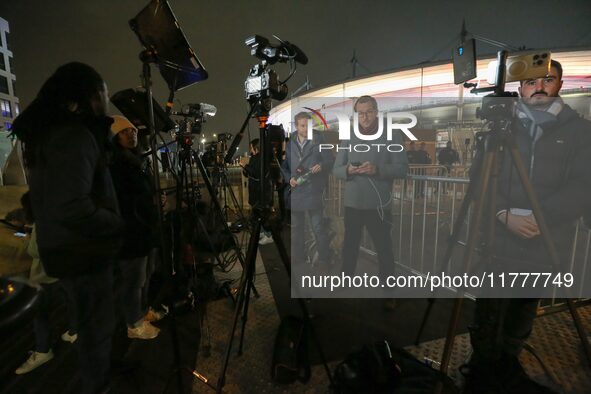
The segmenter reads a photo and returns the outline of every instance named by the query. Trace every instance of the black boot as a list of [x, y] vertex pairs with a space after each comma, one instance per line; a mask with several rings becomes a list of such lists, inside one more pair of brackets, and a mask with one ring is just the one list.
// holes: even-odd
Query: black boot
[[473, 362], [461, 366], [460, 371], [465, 378], [464, 388], [462, 392], [465, 394], [504, 394], [505, 392], [494, 371], [494, 365], [481, 364], [477, 364]]
[[507, 354], [503, 354], [497, 364], [496, 371], [498, 378], [501, 382], [506, 393], [511, 394], [557, 394], [557, 392], [532, 380], [527, 374], [518, 360], [517, 356]]

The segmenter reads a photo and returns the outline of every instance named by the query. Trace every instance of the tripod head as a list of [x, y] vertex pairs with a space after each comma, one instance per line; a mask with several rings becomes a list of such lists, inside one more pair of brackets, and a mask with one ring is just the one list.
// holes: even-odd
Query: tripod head
[[[251, 67], [249, 74], [244, 84], [245, 96], [250, 105], [250, 110], [240, 130], [236, 135], [230, 146], [224, 159], [225, 163], [231, 163], [234, 155], [242, 139], [248, 123], [252, 117], [257, 118], [260, 130], [266, 129], [268, 119], [273, 100], [281, 101], [287, 97], [288, 91], [287, 82], [295, 73], [297, 63], [307, 64], [308, 59], [302, 50], [293, 44], [275, 37], [281, 45], [271, 45], [267, 39], [258, 35], [254, 35], [246, 38], [245, 43], [251, 50], [251, 55], [261, 59], [260, 63]], [[290, 73], [285, 80], [280, 81], [276, 72], [269, 66], [278, 62], [290, 64]], [[265, 147], [261, 143], [262, 150]]]

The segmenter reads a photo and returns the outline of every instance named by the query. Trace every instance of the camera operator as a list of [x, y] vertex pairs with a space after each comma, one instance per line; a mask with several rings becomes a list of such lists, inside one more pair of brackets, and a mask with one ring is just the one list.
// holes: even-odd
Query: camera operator
[[[250, 142], [250, 151], [251, 155], [247, 164], [243, 168], [243, 173], [248, 179], [248, 186], [249, 204], [252, 210], [258, 209], [264, 202], [260, 202], [260, 190], [261, 186], [260, 177], [261, 159], [259, 143], [261, 142], [256, 138]], [[260, 245], [264, 245], [273, 243], [273, 240], [271, 232], [261, 227], [261, 232], [259, 242]], [[267, 176], [265, 180], [267, 187], [267, 204], [272, 200], [272, 190], [271, 177]]]
[[[561, 260], [565, 261], [569, 254], [573, 239], [576, 220], [591, 208], [591, 179], [588, 174], [588, 162], [591, 155], [591, 123], [583, 119], [558, 96], [562, 85], [562, 65], [553, 59], [549, 74], [545, 77], [521, 82], [519, 90], [522, 102], [518, 104], [511, 130], [525, 165], [529, 172], [529, 177]], [[510, 299], [506, 300], [477, 298], [474, 323], [470, 328], [473, 355], [467, 367], [466, 393], [549, 393], [553, 391], [530, 380], [519, 363], [518, 356], [524, 343], [531, 333], [539, 299]], [[549, 258], [525, 192], [513, 167], [509, 153], [499, 156], [500, 165], [497, 198], [497, 222], [493, 254], [495, 263], [513, 272], [523, 268], [528, 272], [544, 269], [551, 270]], [[471, 173], [472, 181], [477, 181]]]
[[283, 174], [291, 189], [287, 197], [288, 206], [291, 210], [292, 240], [292, 256], [297, 265], [306, 261], [305, 234], [305, 220], [307, 215], [316, 241], [319, 265], [330, 265], [332, 258], [327, 227], [323, 222], [323, 193], [327, 183], [329, 172], [332, 166], [332, 157], [329, 151], [320, 152], [319, 145], [324, 142], [322, 136], [318, 133], [314, 133], [312, 141], [307, 139], [309, 114], [300, 111], [294, 118], [296, 129], [286, 145], [286, 157], [282, 165]]
[[153, 339], [158, 335], [159, 330], [144, 319], [145, 313], [142, 306], [143, 292], [148, 280], [147, 270], [148, 256], [150, 252], [157, 244], [157, 235], [155, 231], [158, 225], [158, 217], [154, 191], [152, 185], [152, 179], [147, 161], [143, 161], [138, 149], [138, 130], [129, 120], [122, 116], [113, 116], [114, 121], [110, 129], [113, 134], [114, 154], [110, 169], [118, 199], [121, 214], [126, 224], [124, 235], [124, 243], [120, 251], [118, 265], [121, 276], [120, 285], [120, 302], [124, 313], [127, 326], [127, 334], [128, 338]]
[[[377, 250], [380, 277], [384, 278], [394, 273], [394, 258], [390, 236], [390, 206], [393, 179], [406, 177], [408, 166], [407, 156], [404, 152], [394, 153], [372, 150], [366, 152], [348, 151], [345, 147], [365, 142], [352, 133], [351, 141], [343, 141], [337, 155], [333, 170], [335, 176], [345, 182], [344, 202], [345, 210], [344, 216], [343, 271], [348, 275], [355, 275], [363, 227], [367, 229]], [[376, 133], [379, 126], [377, 101], [372, 96], [361, 96], [354, 105], [354, 111], [358, 113], [359, 130], [362, 134], [371, 135]], [[403, 144], [401, 133], [393, 133], [393, 141], [387, 141], [384, 134], [375, 142]], [[388, 310], [394, 307], [394, 300], [389, 300], [384, 305]]]
[[120, 246], [120, 235], [123, 225], [107, 163], [107, 152], [111, 119], [105, 116], [108, 106], [107, 86], [100, 75], [88, 65], [74, 62], [63, 65], [44, 83], [36, 98], [14, 122], [13, 132], [23, 143], [25, 164], [28, 172], [32, 208], [36, 221], [37, 238], [39, 254], [48, 275], [61, 279], [62, 284], [75, 298], [74, 303], [78, 320], [78, 338], [76, 345], [78, 349], [82, 393], [96, 393], [108, 390], [109, 357], [113, 327], [112, 269], [111, 264]]

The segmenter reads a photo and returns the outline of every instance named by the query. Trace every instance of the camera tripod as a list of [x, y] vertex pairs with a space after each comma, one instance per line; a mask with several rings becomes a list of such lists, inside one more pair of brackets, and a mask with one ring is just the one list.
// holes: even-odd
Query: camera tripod
[[247, 222], [242, 208], [238, 201], [228, 178], [228, 169], [225, 162], [219, 163], [216, 162], [213, 168], [212, 174], [213, 184], [215, 189], [220, 197], [220, 199], [225, 204], [222, 208], [223, 217], [226, 222], [230, 222], [231, 216], [231, 212], [237, 223], [244, 224]]
[[[291, 280], [291, 266], [290, 259], [280, 233], [280, 229], [278, 223], [272, 223], [271, 216], [272, 183], [269, 176], [270, 154], [267, 143], [268, 100], [263, 100], [259, 98], [251, 102], [251, 109], [243, 128], [254, 113], [259, 123], [260, 158], [261, 162], [260, 169], [260, 194], [259, 203], [253, 208], [254, 214], [254, 224], [250, 235], [246, 257], [246, 263], [243, 270], [236, 298], [236, 304], [232, 326], [229, 336], [225, 355], [217, 385], [216, 392], [221, 393], [225, 383], [225, 378], [238, 321], [241, 317], [242, 323], [238, 355], [242, 354], [246, 323], [248, 318], [249, 300], [254, 278], [257, 252], [260, 234], [262, 227], [270, 229], [277, 250], [288, 275]], [[309, 332], [323, 364], [327, 375], [332, 385], [332, 377], [317, 335], [311, 323], [307, 307], [303, 299], [297, 299], [301, 312], [304, 325], [304, 332]]]
[[[449, 265], [454, 248], [458, 243], [460, 231], [467, 216], [470, 205], [474, 201], [474, 212], [470, 220], [470, 230], [462, 259], [462, 272], [469, 272], [476, 247], [481, 224], [486, 224], [483, 234], [484, 242], [482, 264], [491, 267], [493, 260], [492, 250], [494, 245], [496, 218], [497, 173], [500, 151], [507, 152], [516, 171], [531, 207], [539, 228], [541, 237], [550, 257], [553, 273], [560, 273], [560, 259], [556, 248], [551, 238], [548, 227], [513, 135], [510, 131], [513, 101], [512, 96], [504, 93], [499, 96], [487, 96], [483, 102], [484, 117], [492, 121], [491, 131], [484, 137], [482, 159], [476, 162], [477, 182], [471, 182], [455, 222], [442, 263], [442, 272]], [[455, 300], [448, 327], [441, 365], [441, 371], [447, 373], [463, 301], [464, 292], [461, 288], [458, 296]], [[566, 302], [587, 358], [591, 363], [591, 350], [578, 312], [572, 299], [567, 298]], [[434, 297], [430, 299], [415, 342], [418, 343], [435, 301]], [[503, 319], [497, 315], [495, 322], [498, 339]], [[491, 100], [498, 99], [504, 104], [485, 106], [493, 101], [486, 101], [487, 97]], [[497, 312], [501, 315], [503, 302]], [[485, 215], [488, 221], [482, 222]], [[526, 347], [530, 352], [532, 347]]]

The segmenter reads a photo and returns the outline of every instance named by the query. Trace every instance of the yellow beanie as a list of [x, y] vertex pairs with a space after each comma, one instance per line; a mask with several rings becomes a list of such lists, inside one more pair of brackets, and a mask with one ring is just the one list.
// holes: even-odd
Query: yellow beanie
[[123, 130], [129, 128], [131, 128], [137, 131], [137, 129], [126, 117], [118, 115], [115, 115], [111, 116], [114, 121], [111, 126], [111, 131], [114, 136], [116, 135]]

